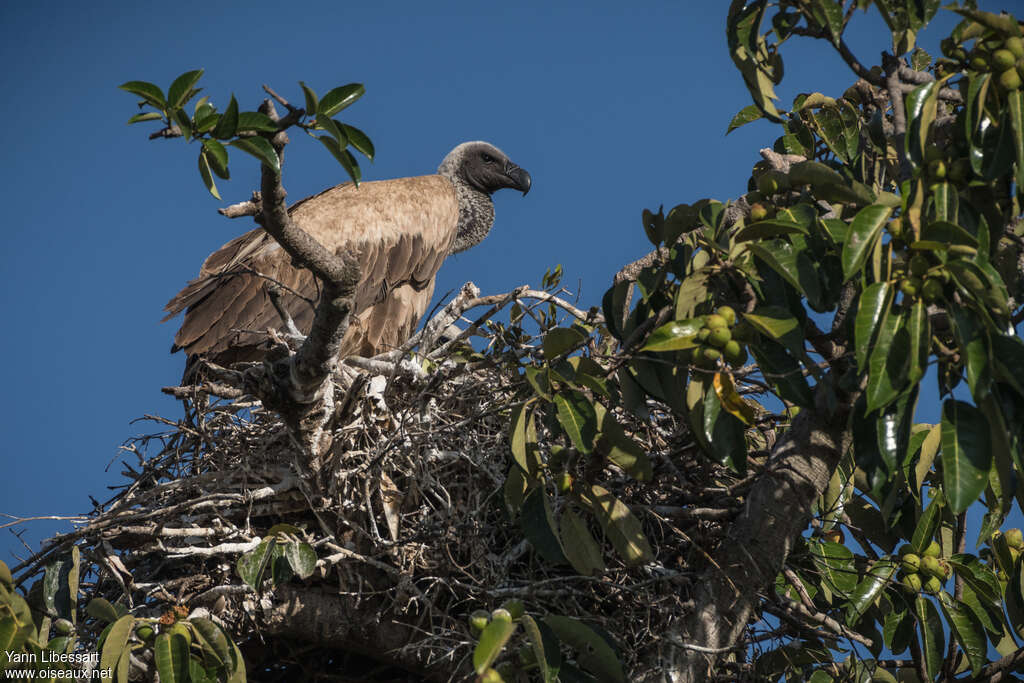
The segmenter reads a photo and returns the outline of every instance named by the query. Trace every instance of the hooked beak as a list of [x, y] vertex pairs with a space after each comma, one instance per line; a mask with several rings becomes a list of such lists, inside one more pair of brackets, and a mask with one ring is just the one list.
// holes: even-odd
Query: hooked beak
[[528, 193], [531, 187], [531, 177], [529, 173], [523, 169], [509, 162], [505, 169], [505, 175], [510, 179], [511, 183], [510, 187], [521, 191], [524, 196]]

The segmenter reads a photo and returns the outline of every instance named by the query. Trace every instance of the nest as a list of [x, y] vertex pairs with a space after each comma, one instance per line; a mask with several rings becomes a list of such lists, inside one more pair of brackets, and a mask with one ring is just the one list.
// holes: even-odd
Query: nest
[[[657, 555], [656, 562], [632, 569], [619, 562], [605, 542], [607, 570], [597, 576], [578, 576], [567, 566], [553, 566], [535, 553], [505, 501], [503, 490], [510, 463], [507, 431], [510, 407], [522, 398], [523, 382], [515, 364], [456, 362], [448, 358], [426, 375], [359, 373], [351, 386], [336, 389], [331, 448], [319, 471], [322, 489], [314, 491], [293, 464], [298, 454], [282, 421], [256, 401], [214, 399], [197, 390], [182, 399], [183, 416], [176, 420], [146, 416], [162, 430], [124, 444], [126, 485], [74, 532], [59, 537], [22, 568], [20, 582], [39, 571], [47, 561], [77, 544], [83, 556], [83, 588], [87, 595], [125, 604], [136, 616], [157, 616], [174, 606], [215, 620], [230, 634], [247, 658], [250, 680], [452, 680], [469, 673], [475, 643], [466, 619], [473, 610], [496, 608], [511, 597], [521, 599], [530, 615], [560, 614], [580, 618], [612, 635], [627, 671], [635, 669], [686, 612], [690, 580], [734, 513], [736, 491], [724, 488], [725, 471], [702, 460], [676, 417], [655, 407], [649, 420], [620, 416], [654, 458], [657, 484], [639, 484], [613, 469], [605, 470], [601, 483], [635, 510]], [[255, 589], [241, 579], [235, 564], [281, 523], [291, 525], [318, 554], [313, 575]], [[529, 334], [516, 337], [520, 358], [532, 353]], [[499, 324], [489, 334], [507, 334]], [[550, 436], [542, 424], [540, 442]]]

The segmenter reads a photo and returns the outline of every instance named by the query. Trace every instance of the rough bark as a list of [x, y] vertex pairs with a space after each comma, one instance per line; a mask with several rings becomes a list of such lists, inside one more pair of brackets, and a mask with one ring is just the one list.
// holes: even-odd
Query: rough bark
[[761, 595], [770, 589], [794, 545], [811, 520], [813, 502], [824, 491], [848, 443], [847, 419], [850, 402], [845, 400], [835, 412], [829, 412], [824, 405], [824, 388], [818, 388], [817, 407], [800, 412], [785, 435], [775, 446], [769, 468], [751, 491], [746, 506], [700, 580], [695, 582], [694, 608], [667, 658], [662, 678], [678, 683], [706, 681], [717, 659], [739, 643], [748, 622], [754, 615]]

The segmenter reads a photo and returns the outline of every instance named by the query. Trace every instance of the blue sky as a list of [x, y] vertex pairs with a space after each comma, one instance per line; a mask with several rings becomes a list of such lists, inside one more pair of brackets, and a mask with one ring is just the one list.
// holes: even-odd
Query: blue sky
[[[148, 141], [146, 124], [126, 126], [136, 101], [115, 86], [136, 78], [166, 86], [182, 71], [204, 67], [203, 91], [223, 108], [233, 91], [244, 110], [257, 107], [263, 83], [301, 103], [300, 78], [319, 91], [353, 81], [365, 83], [368, 94], [341, 118], [367, 131], [377, 146], [377, 162], [363, 165], [366, 180], [432, 173], [448, 150], [464, 140], [489, 139], [533, 175], [533, 188], [526, 199], [510, 191], [496, 195], [496, 227], [483, 245], [447, 260], [438, 279], [438, 296], [472, 279], [487, 294], [538, 281], [548, 267], [563, 263], [566, 285], [580, 284], [583, 305], [596, 305], [618, 267], [648, 251], [639, 220], [641, 209], [742, 194], [758, 148], [770, 146], [778, 132], [768, 123], [758, 122], [725, 137], [726, 123], [750, 100], [725, 48], [725, 1], [670, 3], [303, 2], [300, 10], [281, 11], [281, 3], [181, 2], [159, 6], [125, 2], [1, 3], [3, 87], [6, 97], [2, 178], [7, 243], [0, 254], [5, 390], [0, 393], [4, 477], [0, 485], [0, 512], [22, 516], [83, 513], [121, 482], [118, 444], [155, 426], [131, 421], [147, 413], [176, 418], [181, 408], [158, 389], [179, 379], [184, 357], [167, 353], [178, 322], [159, 324], [162, 306], [196, 272], [205, 255], [253, 225], [219, 217], [216, 207], [247, 198], [257, 180], [256, 161], [239, 158], [232, 163], [232, 182], [220, 182], [223, 204], [206, 194], [196, 171], [196, 148], [178, 141]], [[837, 97], [854, 79], [826, 45], [804, 41], [787, 45], [783, 106], [798, 92], [820, 90]], [[285, 184], [293, 201], [343, 180], [343, 172], [317, 143], [294, 134], [285, 165]], [[874, 63], [889, 41], [878, 18], [857, 13], [851, 42], [863, 61]], [[63, 525], [34, 521], [23, 536], [31, 546]], [[7, 530], [0, 532], [0, 559], [21, 545]], [[932, 52], [941, 34], [935, 29], [922, 41]], [[922, 419], [935, 420], [935, 403], [922, 405]], [[952, 16], [944, 12], [937, 26], [951, 27]]]

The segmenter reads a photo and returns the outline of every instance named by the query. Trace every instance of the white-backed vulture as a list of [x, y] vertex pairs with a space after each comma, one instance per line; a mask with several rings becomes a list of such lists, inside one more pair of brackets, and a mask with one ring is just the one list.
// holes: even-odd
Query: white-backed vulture
[[[446, 156], [435, 175], [339, 185], [295, 203], [288, 211], [299, 226], [334, 254], [358, 256], [362, 275], [356, 291], [353, 315], [340, 354], [370, 356], [399, 346], [411, 336], [431, 301], [436, 273], [446, 257], [480, 243], [491, 229], [495, 215], [491, 194], [501, 188], [514, 188], [526, 194], [531, 187], [531, 176], [490, 143], [477, 141], [460, 144]], [[260, 227], [229, 242], [206, 259], [197, 276], [166, 305], [165, 321], [184, 310], [186, 314], [171, 351], [185, 350], [190, 357], [201, 356], [221, 364], [261, 358], [267, 347], [267, 328], [282, 329], [284, 324], [267, 291], [277, 284], [280, 302], [303, 334], [309, 333], [319, 293], [318, 281], [309, 270], [294, 267], [288, 254]]]

